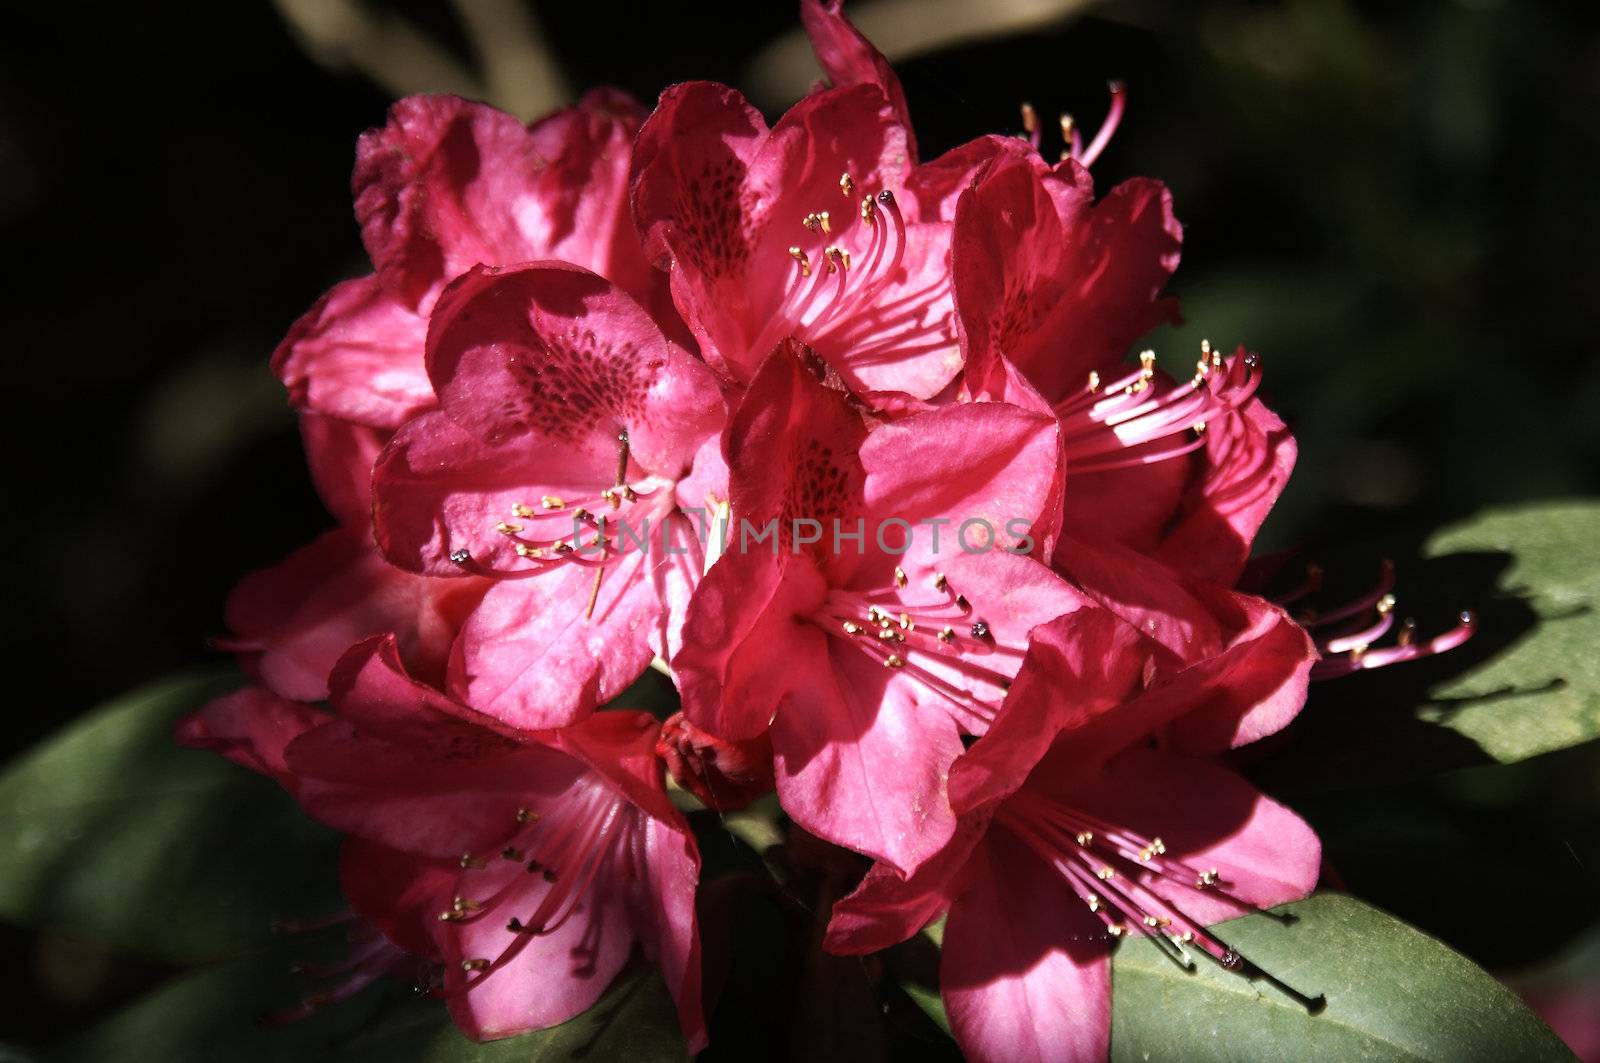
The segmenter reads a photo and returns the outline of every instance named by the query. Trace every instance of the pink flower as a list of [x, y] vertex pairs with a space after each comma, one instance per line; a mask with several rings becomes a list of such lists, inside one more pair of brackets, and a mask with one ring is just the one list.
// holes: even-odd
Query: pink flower
[[232, 759], [279, 779], [313, 817], [349, 835], [341, 881], [357, 911], [395, 943], [443, 962], [442, 992], [458, 1025], [476, 1040], [503, 1037], [560, 1023], [593, 1005], [638, 944], [661, 970], [675, 998], [692, 1051], [704, 1046], [694, 894], [700, 864], [692, 833], [668, 800], [654, 749], [658, 728], [648, 713], [603, 712], [566, 731], [534, 735], [511, 730], [436, 693], [405, 674], [392, 640], [373, 639], [356, 646], [334, 671], [331, 683], [335, 716], [252, 689], [220, 699], [179, 725], [180, 742], [221, 751]]
[[778, 793], [788, 814], [812, 833], [911, 870], [944, 844], [954, 826], [944, 790], [945, 772], [962, 748], [960, 735], [985, 731], [1021, 661], [1030, 629], [1078, 608], [1083, 600], [1041, 562], [1014, 550], [1044, 549], [1049, 523], [1039, 518], [1055, 504], [1059, 445], [1051, 418], [998, 403], [965, 404], [915, 415], [868, 432], [863, 410], [821, 359], [792, 341], [774, 352], [755, 376], [727, 431], [731, 508], [740, 523], [689, 603], [682, 650], [671, 661], [689, 721], [726, 741], [746, 741], [770, 730]]
[[620, 93], [603, 89], [531, 126], [488, 106], [448, 96], [411, 96], [392, 105], [387, 125], [361, 136], [352, 183], [363, 240], [376, 269], [372, 275], [336, 285], [293, 328], [273, 356], [273, 367], [288, 388], [295, 407], [373, 429], [396, 429], [407, 417], [435, 404], [422, 359], [429, 310], [447, 284], [476, 265], [507, 265], [539, 259], [558, 258], [600, 273], [654, 309], [670, 313], [662, 278], [646, 264], [626, 210], [631, 142], [644, 115], [641, 107]]
[[449, 689], [463, 701], [518, 728], [565, 726], [620, 693], [653, 657], [675, 653], [682, 609], [703, 567], [699, 527], [691, 514], [726, 489], [715, 437], [723, 422], [723, 402], [704, 364], [671, 342], [647, 313], [623, 292], [592, 272], [560, 263], [538, 263], [505, 269], [476, 267], [449, 287], [433, 309], [426, 364], [440, 408], [407, 421], [379, 458], [374, 473], [376, 539], [390, 561], [430, 576], [485, 576], [497, 581], [462, 631], [450, 670]]
[[971, 392], [1049, 408], [1061, 420], [1068, 478], [1062, 552], [1070, 539], [1118, 542], [1191, 575], [1231, 585], [1242, 569], [1256, 531], [1286, 482], [1295, 458], [1294, 439], [1254, 395], [1259, 379], [1255, 357], [1241, 350], [1229, 359], [1206, 347], [1190, 378], [1177, 382], [1159, 370], [1148, 351], [1135, 369], [1121, 362], [1129, 345], [1152, 327], [1176, 316], [1176, 302], [1160, 293], [1178, 262], [1181, 234], [1166, 188], [1145, 178], [1126, 181], [1095, 203], [1089, 172], [1073, 158], [1050, 168], [1035, 155], [1013, 150], [996, 156], [958, 201], [952, 257], [956, 302], [966, 358], [966, 382]]
[[947, 261], [951, 226], [935, 216], [921, 217], [911, 200], [901, 201], [916, 164], [902, 97], [887, 65], [836, 13], [807, 4], [803, 10], [836, 87], [815, 91], [796, 104], [771, 129], [736, 91], [715, 83], [691, 82], [669, 88], [640, 133], [634, 160], [633, 197], [636, 220], [650, 257], [670, 272], [673, 297], [708, 363], [736, 387], [746, 385], [777, 342], [791, 336], [815, 349], [853, 388], [862, 393], [902, 393], [921, 400], [937, 395], [958, 374], [962, 362], [954, 331]]
[[995, 725], [950, 771], [950, 793], [961, 823], [947, 845], [908, 880], [883, 862], [874, 866], [856, 892], [836, 905], [826, 944], [835, 952], [868, 952], [907, 938], [946, 911], [940, 983], [953, 1031], [967, 1056], [976, 1060], [1104, 1059], [1110, 1031], [1110, 946], [1131, 932], [1157, 936], [1180, 964], [1193, 963], [1192, 949], [1231, 969], [1252, 972], [1253, 967], [1205, 925], [1307, 895], [1316, 882], [1321, 848], [1309, 826], [1232, 773], [1201, 759], [1150, 746], [1149, 738], [1181, 722], [1187, 713], [1245, 697], [1260, 680], [1262, 641], [1250, 637], [1181, 672], [1143, 683], [1138, 632], [1103, 611], [1084, 609], [1036, 631], [1028, 658]]

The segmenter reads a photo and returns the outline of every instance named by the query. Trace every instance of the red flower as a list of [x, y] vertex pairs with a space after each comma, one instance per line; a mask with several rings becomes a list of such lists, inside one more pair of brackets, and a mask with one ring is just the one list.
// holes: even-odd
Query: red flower
[[505, 265], [554, 257], [598, 272], [656, 310], [669, 311], [662, 278], [646, 264], [627, 213], [627, 178], [632, 140], [644, 115], [641, 107], [620, 93], [604, 89], [530, 126], [488, 106], [448, 96], [411, 96], [392, 105], [388, 124], [361, 136], [352, 183], [363, 240], [376, 269], [372, 275], [336, 285], [293, 328], [273, 356], [273, 367], [288, 388], [295, 407], [372, 428], [393, 430], [410, 415], [435, 403], [422, 360], [428, 313], [445, 285], [478, 264]]
[[1110, 1038], [1110, 945], [1125, 933], [1154, 934], [1185, 964], [1194, 948], [1227, 968], [1249, 970], [1249, 962], [1204, 928], [1210, 923], [1305, 896], [1316, 883], [1321, 851], [1315, 835], [1295, 814], [1259, 794], [1243, 779], [1204, 760], [1148, 746], [1150, 739], [1194, 712], [1239, 699], [1282, 666], [1276, 649], [1260, 637], [1242, 638], [1213, 658], [1151, 683], [1142, 683], [1137, 631], [1099, 610], [1082, 610], [1036, 631], [1030, 653], [996, 725], [951, 769], [949, 790], [961, 823], [948, 845], [908, 880], [886, 864], [875, 865], [856, 892], [836, 905], [826, 944], [833, 952], [867, 952], [901, 941], [947, 910], [940, 981], [953, 1031], [969, 1059], [1104, 1059]]
[[861, 410], [814, 355], [792, 342], [775, 351], [752, 382], [727, 431], [731, 507], [739, 522], [726, 552], [704, 578], [689, 607], [682, 651], [671, 661], [689, 720], [723, 740], [744, 742], [770, 729], [779, 796], [790, 815], [810, 832], [911, 870], [944, 843], [954, 825], [944, 791], [945, 770], [962, 749], [960, 735], [984, 732], [1022, 658], [1029, 630], [1078, 607], [1083, 600], [1043, 564], [1016, 550], [1049, 533], [1040, 517], [1056, 499], [1058, 444], [1052, 420], [1013, 406], [989, 403], [952, 406], [868, 430]]
[[692, 833], [668, 800], [654, 749], [658, 728], [649, 714], [621, 711], [597, 714], [571, 730], [537, 735], [514, 731], [443, 697], [404, 674], [393, 640], [370, 639], [351, 650], [331, 676], [334, 716], [252, 688], [216, 701], [179, 725], [180, 742], [212, 749], [279, 780], [316, 819], [349, 834], [342, 875], [346, 895], [360, 915], [403, 948], [444, 962], [442, 991], [461, 1029], [479, 1041], [551, 1026], [581, 1013], [597, 999], [639, 943], [666, 978], [692, 1049], [704, 1046], [694, 894], [700, 864]]
[[374, 468], [376, 538], [389, 560], [432, 576], [482, 575], [498, 581], [464, 627], [452, 665], [448, 688], [466, 703], [521, 728], [565, 726], [622, 691], [655, 656], [674, 653], [683, 606], [704, 565], [698, 528], [689, 513], [726, 489], [715, 437], [723, 418], [722, 400], [705, 366], [668, 340], [640, 306], [599, 276], [573, 266], [545, 262], [506, 269], [475, 268], [448, 288], [433, 311], [426, 364], [441, 406], [404, 424]]
[[[736, 91], [715, 83], [693, 82], [670, 87], [640, 133], [634, 159], [633, 196], [637, 224], [653, 261], [670, 270], [673, 297], [708, 362], [734, 385], [747, 385], [768, 352], [782, 339], [794, 337], [815, 349], [857, 391], [904, 393], [921, 400], [939, 393], [960, 371], [947, 266], [950, 226], [932, 215], [922, 220], [911, 201], [901, 201], [915, 162], [899, 90], [886, 66], [871, 65], [858, 76], [850, 65], [873, 51], [839, 19], [807, 6], [808, 25], [844, 28], [823, 40], [823, 55], [840, 86], [810, 93], [770, 128]], [[838, 54], [841, 41], [858, 50], [854, 55]]]

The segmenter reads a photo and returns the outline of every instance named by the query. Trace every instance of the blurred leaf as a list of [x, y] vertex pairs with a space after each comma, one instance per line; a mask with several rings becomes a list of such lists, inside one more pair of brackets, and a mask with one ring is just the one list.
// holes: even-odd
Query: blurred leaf
[[127, 951], [170, 962], [187, 963], [217, 958], [261, 943], [276, 916], [324, 915], [337, 906], [334, 835], [308, 821], [276, 786], [210, 753], [179, 748], [171, 738], [174, 720], [238, 684], [237, 675], [189, 675], [158, 683], [91, 713], [7, 767], [0, 777], [0, 918], [23, 925], [55, 927]]
[[1264, 978], [1248, 979], [1201, 960], [1192, 974], [1182, 969], [1148, 938], [1128, 941], [1118, 949], [1114, 964], [1112, 1059], [1280, 1059], [1290, 1045], [1295, 1059], [1390, 1059], [1450, 1061], [1464, 1059], [1566, 1060], [1572, 1056], [1551, 1031], [1506, 988], [1468, 960], [1412, 928], [1352, 898], [1335, 894], [1320, 894], [1280, 909], [1296, 917], [1292, 926], [1262, 914], [1220, 924], [1217, 935], [1270, 975], [1304, 994], [1325, 996], [1327, 1006], [1316, 1015]]
[[1468, 552], [1502, 551], [1513, 556], [1512, 566], [1502, 575], [1502, 591], [1525, 600], [1539, 619], [1536, 627], [1496, 657], [1434, 689], [1433, 703], [1418, 714], [1473, 739], [1493, 758], [1507, 763], [1600, 737], [1600, 659], [1593, 650], [1600, 641], [1600, 503], [1576, 501], [1490, 510], [1433, 537], [1425, 551], [1432, 556]]
[[105, 1060], [192, 1063], [335, 1059], [357, 1063], [464, 1063], [480, 1061], [550, 1061], [580, 1059], [679, 1060], [686, 1056], [671, 997], [656, 974], [641, 965], [624, 974], [589, 1012], [558, 1027], [496, 1042], [475, 1045], [453, 1027], [442, 1001], [401, 994], [392, 986], [369, 990], [297, 1022], [267, 1026], [258, 1020], [263, 1012], [293, 1004], [309, 987], [307, 979], [288, 973], [289, 948], [279, 947], [180, 976], [60, 1048], [57, 1059], [98, 1063]]

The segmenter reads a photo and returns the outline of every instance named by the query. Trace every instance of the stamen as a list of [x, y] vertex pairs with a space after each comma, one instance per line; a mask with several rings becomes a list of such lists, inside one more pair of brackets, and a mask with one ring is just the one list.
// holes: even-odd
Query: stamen
[[854, 197], [856, 186], [852, 176], [847, 172], [843, 172], [839, 180], [839, 185], [842, 195], [848, 199]]
[[1119, 124], [1126, 104], [1126, 87], [1120, 80], [1107, 83], [1111, 99], [1108, 115], [1094, 138], [1078, 158], [1084, 167], [1090, 167], [1109, 143]]

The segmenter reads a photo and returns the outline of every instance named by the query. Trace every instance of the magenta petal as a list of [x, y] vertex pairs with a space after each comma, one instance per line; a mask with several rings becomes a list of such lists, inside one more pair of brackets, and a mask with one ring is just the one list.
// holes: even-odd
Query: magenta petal
[[278, 564], [247, 576], [230, 595], [226, 614], [229, 631], [259, 654], [257, 665], [262, 681], [276, 692], [298, 700], [313, 701], [327, 697], [329, 670], [350, 647], [372, 635], [394, 634], [398, 640], [401, 656], [415, 675], [441, 685], [450, 648], [464, 620], [488, 586], [481, 580], [438, 580], [409, 573], [386, 563], [362, 534], [344, 530], [331, 531]]
[[621, 431], [628, 434], [632, 459], [649, 471], [673, 477], [686, 473], [701, 442], [721, 426], [723, 406], [712, 376], [698, 360], [671, 345], [654, 321], [627, 295], [598, 275], [560, 263], [541, 263], [506, 269], [477, 269], [453, 282], [433, 312], [428, 339], [428, 371], [444, 411], [459, 425], [489, 444], [524, 438], [532, 451], [530, 460], [610, 474], [616, 469]]
[[1183, 500], [1173, 526], [1156, 553], [1174, 568], [1221, 585], [1231, 585], [1244, 569], [1255, 535], [1287, 483], [1297, 458], [1297, 443], [1282, 421], [1258, 399], [1252, 399], [1237, 411], [1209, 423], [1200, 476]]
[[916, 151], [908, 105], [898, 78], [888, 61], [856, 28], [843, 13], [843, 0], [802, 0], [800, 15], [822, 69], [834, 86], [874, 84], [883, 92], [905, 132], [906, 153], [914, 160]]
[[[1312, 829], [1293, 812], [1261, 794], [1243, 778], [1210, 762], [1151, 750], [1131, 750], [1110, 761], [1104, 769], [1062, 789], [1073, 806], [1150, 837], [1161, 837], [1171, 858], [1201, 870], [1218, 869], [1229, 893], [1252, 905], [1267, 907], [1303, 898], [1316, 886], [1321, 862], [1321, 844]], [[1248, 915], [1249, 910], [1217, 893], [1188, 889], [1186, 884], [1151, 876], [1149, 886], [1202, 924]]]
[[912, 522], [943, 518], [949, 521], [952, 540], [965, 520], [986, 520], [1009, 546], [1018, 543], [1019, 536], [1007, 534], [1008, 525], [1028, 530], [1040, 521], [1054, 497], [1052, 489], [1060, 472], [1060, 446], [1055, 418], [1001, 403], [970, 403], [912, 416], [872, 431], [860, 449], [861, 461], [867, 474], [865, 493], [867, 505], [875, 511], [895, 514]]
[[1105, 1060], [1109, 1048], [1111, 1008], [1110, 956], [1103, 929], [1057, 874], [1006, 833], [994, 830], [967, 867], [966, 888], [951, 911], [945, 927], [940, 976], [945, 1007], [954, 1034], [966, 1057], [978, 1063], [1046, 1063]]
[[989, 824], [990, 814], [986, 811], [961, 817], [947, 845], [924, 863], [908, 879], [883, 862], [873, 864], [856, 889], [834, 905], [824, 943], [828, 951], [843, 955], [876, 952], [908, 939], [948, 909], [961, 885], [961, 872], [976, 847], [982, 843]]
[[187, 747], [214, 750], [235, 763], [275, 779], [292, 792], [295, 785], [285, 757], [285, 749], [300, 735], [327, 722], [331, 717], [324, 711], [280, 697], [266, 690], [250, 687], [216, 699], [178, 722], [175, 733], [178, 743]]
[[392, 297], [374, 275], [343, 282], [329, 291], [293, 326], [272, 356], [272, 370], [289, 390], [291, 404], [298, 410], [318, 413], [376, 428], [393, 429], [411, 414], [432, 404], [433, 394], [423, 368], [422, 356], [428, 320]]
[[635, 931], [649, 958], [657, 966], [674, 998], [689, 1053], [697, 1053], [707, 1045], [707, 1033], [701, 995], [701, 961], [695, 900], [701, 862], [693, 839], [685, 827], [673, 827], [655, 818], [644, 825], [644, 870], [641, 888], [646, 898], [636, 905]]
[[772, 727], [777, 787], [784, 809], [812, 834], [883, 860], [907, 875], [944, 846], [956, 827], [944, 790], [945, 774], [963, 748], [954, 724], [940, 708], [918, 705], [908, 690], [892, 680], [892, 673], [848, 644], [830, 644], [831, 667], [813, 674], [810, 682], [795, 689], [779, 710]]
[[[555, 929], [538, 935], [512, 933], [498, 910], [489, 917], [462, 923], [435, 922], [435, 939], [445, 965], [445, 987], [452, 1019], [470, 1037], [481, 1042], [553, 1026], [579, 1015], [595, 1003], [625, 965], [636, 943], [622, 874], [599, 874], [578, 912]], [[556, 885], [526, 871], [521, 862], [495, 861], [485, 870], [462, 874], [458, 892], [488, 896], [507, 888], [512, 891], [503, 903], [506, 912], [527, 916]], [[495, 960], [515, 942], [521, 950], [486, 977], [463, 969], [462, 962], [477, 959]], [[623, 816], [640, 815], [626, 809]]]
[[567, 726], [623, 691], [646, 668], [653, 654], [647, 635], [663, 620], [663, 607], [648, 566], [665, 560], [634, 552], [608, 565], [603, 572], [592, 615], [586, 610], [597, 570], [571, 563], [533, 578], [503, 581], [491, 589], [463, 628], [450, 672], [450, 689], [464, 702], [512, 726], [529, 730]]
[[766, 731], [787, 692], [813, 679], [828, 662], [827, 638], [819, 629], [799, 619], [819, 606], [827, 591], [813, 566], [801, 559], [772, 557], [753, 545], [750, 550], [726, 553], [702, 579], [689, 604], [683, 628], [683, 646], [671, 663], [687, 717], [698, 727], [728, 741], [746, 741]]
[[709, 82], [689, 82], [665, 89], [655, 111], [642, 128], [634, 150], [632, 200], [636, 224], [650, 260], [663, 268], [669, 263], [673, 299], [710, 363], [726, 375], [747, 379], [751, 367], [737, 367], [722, 361], [721, 351], [742, 349], [739, 320], [749, 297], [743, 282], [754, 238], [753, 223], [742, 191], [750, 161], [768, 131], [763, 118], [735, 90]]
[[369, 535], [372, 516], [372, 469], [391, 435], [388, 431], [311, 413], [302, 413], [298, 422], [310, 473], [319, 495], [332, 516], [345, 528]]

